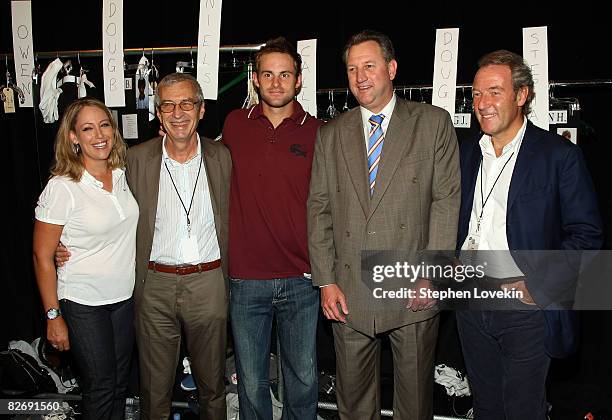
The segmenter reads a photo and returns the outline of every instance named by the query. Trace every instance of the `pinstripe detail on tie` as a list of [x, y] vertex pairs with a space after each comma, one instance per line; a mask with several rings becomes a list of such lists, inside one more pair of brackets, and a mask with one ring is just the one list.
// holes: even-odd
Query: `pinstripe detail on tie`
[[367, 157], [368, 161], [369, 183], [370, 196], [373, 195], [376, 179], [384, 138], [384, 133], [382, 129], [382, 122], [384, 118], [384, 115], [380, 114], [378, 115], [372, 115], [369, 119], [371, 126], [369, 134]]

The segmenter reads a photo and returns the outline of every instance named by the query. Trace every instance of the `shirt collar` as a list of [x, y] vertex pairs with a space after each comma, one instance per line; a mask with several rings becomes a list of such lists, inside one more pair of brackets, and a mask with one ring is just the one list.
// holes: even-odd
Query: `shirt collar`
[[[299, 125], [303, 125], [308, 118], [309, 114], [305, 111], [299, 102], [293, 99], [293, 113], [287, 118]], [[263, 112], [263, 108], [261, 102], [251, 108], [248, 114], [248, 119], [256, 119], [262, 117], [267, 118]]]
[[373, 115], [378, 115], [383, 114], [384, 116], [383, 124], [389, 121], [395, 106], [396, 102], [396, 96], [397, 95], [393, 94], [391, 99], [379, 113], [375, 114], [364, 107], [360, 106], [361, 113], [364, 127], [370, 128], [369, 118]]
[[[174, 165], [180, 165], [180, 163], [176, 161], [169, 156], [167, 152], [166, 145], [166, 141], [167, 135], [165, 135], [162, 141], [162, 157], [165, 162], [169, 162]], [[196, 132], [197, 139], [197, 143], [196, 154], [186, 162], [181, 165], [188, 165], [196, 159], [200, 159], [201, 150], [200, 143], [200, 138], [198, 133]]]
[[[521, 127], [511, 142], [510, 142], [503, 147], [500, 157], [518, 151], [522, 142], [527, 123], [527, 118], [523, 116], [523, 123]], [[480, 147], [483, 154], [484, 155], [496, 157], [495, 152], [491, 139], [491, 136], [484, 133], [479, 142]]]
[[[99, 181], [84, 168], [81, 178], [81, 182], [96, 186], [103, 189], [103, 183]], [[112, 183], [114, 187], [117, 183], [124, 175], [124, 170], [119, 168], [112, 170]]]

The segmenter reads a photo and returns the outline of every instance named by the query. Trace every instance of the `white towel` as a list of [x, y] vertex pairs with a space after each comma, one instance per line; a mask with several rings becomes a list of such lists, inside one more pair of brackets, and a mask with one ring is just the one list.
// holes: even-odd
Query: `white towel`
[[58, 100], [62, 90], [56, 87], [56, 81], [58, 73], [63, 66], [63, 64], [59, 58], [57, 58], [52, 62], [50, 63], [41, 78], [40, 101], [39, 107], [43, 116], [44, 123], [53, 123], [59, 119], [58, 110]]

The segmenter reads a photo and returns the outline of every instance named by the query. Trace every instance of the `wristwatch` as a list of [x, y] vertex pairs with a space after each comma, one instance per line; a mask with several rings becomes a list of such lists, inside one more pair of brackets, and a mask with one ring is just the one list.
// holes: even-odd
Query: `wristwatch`
[[46, 318], [49, 320], [53, 320], [61, 316], [61, 312], [59, 308], [50, 308], [46, 313]]

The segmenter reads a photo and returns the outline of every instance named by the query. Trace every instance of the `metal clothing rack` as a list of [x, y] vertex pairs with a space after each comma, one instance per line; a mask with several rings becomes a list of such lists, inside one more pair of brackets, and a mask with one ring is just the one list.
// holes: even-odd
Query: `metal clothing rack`
[[[167, 47], [130, 48], [124, 49], [124, 55], [128, 56], [139, 55], [144, 53], [164, 55], [168, 54], [187, 53], [192, 54], [197, 52], [197, 47], [191, 46], [173, 46]], [[34, 55], [37, 58], [56, 58], [61, 56], [65, 56], [96, 57], [102, 57], [103, 50], [73, 50], [71, 51], [65, 50], [63, 51], [57, 51], [35, 52]], [[224, 45], [219, 47], [219, 51], [224, 53], [245, 52], [256, 52], [266, 44], [260, 44], [230, 45]], [[9, 60], [13, 60], [13, 53], [1, 53], [0, 59]]]
[[[549, 81], [549, 88], [554, 87], [608, 87], [612, 87], [612, 79], [595, 79], [593, 80], [577, 80], [555, 81]], [[394, 91], [413, 90], [432, 90], [433, 86], [430, 84], [415, 84], [411, 85], [394, 86]], [[348, 88], [344, 87], [342, 88], [332, 88], [318, 89], [316, 94], [327, 94], [331, 92], [336, 93], [345, 94]], [[456, 89], [471, 89], [473, 85], [469, 84], [457, 84]]]

